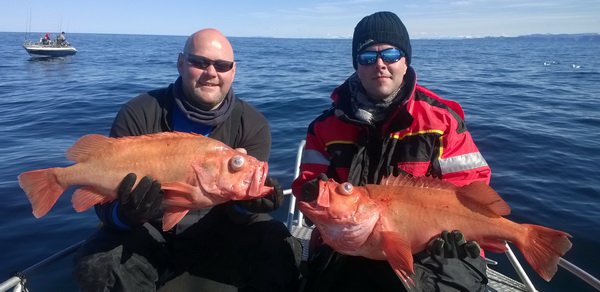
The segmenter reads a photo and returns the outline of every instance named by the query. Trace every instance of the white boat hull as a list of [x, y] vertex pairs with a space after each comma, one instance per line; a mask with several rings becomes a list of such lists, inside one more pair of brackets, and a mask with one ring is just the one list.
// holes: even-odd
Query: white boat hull
[[69, 45], [68, 46], [45, 45], [37, 43], [24, 43], [23, 47], [31, 57], [62, 57], [74, 55], [77, 53], [77, 49]]

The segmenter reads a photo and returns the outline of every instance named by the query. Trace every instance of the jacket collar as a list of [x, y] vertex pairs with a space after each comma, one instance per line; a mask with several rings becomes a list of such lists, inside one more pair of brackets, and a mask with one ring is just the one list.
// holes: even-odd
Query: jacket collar
[[[403, 88], [399, 93], [402, 103], [396, 110], [392, 111], [390, 115], [383, 121], [383, 128], [387, 129], [391, 121], [395, 120], [400, 116], [404, 121], [395, 124], [401, 127], [405, 127], [407, 122], [409, 126], [412, 121], [412, 116], [408, 111], [414, 101], [414, 97], [417, 83], [416, 73], [410, 65], [406, 72], [403, 83]], [[333, 101], [332, 108], [333, 106], [335, 116], [345, 121], [362, 125], [369, 125], [369, 124], [354, 117], [351, 101], [352, 91], [350, 84], [351, 80], [355, 78], [356, 72], [348, 78], [341, 85], [334, 89], [330, 97]]]

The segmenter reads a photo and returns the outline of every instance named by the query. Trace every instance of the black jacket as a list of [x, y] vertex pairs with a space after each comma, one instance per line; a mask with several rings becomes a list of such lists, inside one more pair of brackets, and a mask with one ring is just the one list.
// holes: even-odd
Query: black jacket
[[[110, 137], [134, 136], [169, 131], [173, 131], [172, 118], [174, 104], [174, 83], [167, 87], [154, 90], [140, 95], [127, 102], [119, 111], [113, 123], [110, 133]], [[249, 104], [235, 97], [235, 106], [229, 117], [223, 122], [215, 127], [209, 135], [209, 137], [219, 140], [234, 148], [245, 148], [249, 155], [253, 156], [262, 161], [267, 161], [270, 153], [271, 139], [270, 129], [266, 118]], [[235, 211], [234, 202], [230, 202], [214, 208], [213, 212], [225, 212], [233, 221], [246, 222], [255, 214], [242, 214]], [[110, 203], [96, 206], [96, 212], [101, 221], [105, 224], [119, 229], [114, 223], [112, 216], [112, 211], [117, 201]], [[177, 233], [182, 231], [206, 215], [210, 209], [201, 209], [203, 210], [190, 211], [176, 227]]]
[[[134, 136], [161, 132], [172, 131], [172, 112], [174, 104], [173, 88], [174, 84], [171, 84], [167, 87], [151, 91], [140, 95], [126, 103], [121, 109], [114, 120], [110, 133], [110, 137]], [[249, 154], [262, 161], [267, 161], [270, 153], [271, 140], [270, 129], [267, 121], [263, 115], [246, 102], [236, 98], [235, 107], [229, 119], [219, 125], [210, 133], [209, 137], [219, 140], [234, 148], [245, 148]]]

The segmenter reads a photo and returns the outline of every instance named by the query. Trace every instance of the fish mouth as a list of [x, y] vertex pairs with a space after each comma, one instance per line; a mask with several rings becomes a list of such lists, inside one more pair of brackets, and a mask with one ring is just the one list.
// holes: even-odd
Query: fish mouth
[[273, 187], [265, 186], [268, 170], [268, 164], [264, 162], [261, 162], [255, 171], [249, 186], [247, 194], [250, 197], [261, 197], [273, 191]]
[[[312, 220], [311, 216], [326, 218], [325, 220], [331, 221], [337, 224], [353, 224], [357, 223], [355, 218], [356, 210], [350, 214], [343, 216], [337, 216], [329, 212], [329, 208], [323, 207], [317, 205], [316, 201], [309, 202], [299, 201], [297, 203], [299, 207], [304, 214], [309, 214], [308, 217]], [[317, 221], [316, 219], [312, 221]]]
[[[301, 192], [299, 196], [297, 196], [298, 201], [311, 202], [315, 201], [318, 199], [320, 192], [320, 184], [318, 183], [304, 183], [301, 187]], [[318, 181], [328, 181], [328, 179], [326, 175], [322, 173], [317, 176]]]
[[299, 201], [309, 203], [316, 202], [317, 199], [319, 194], [319, 187], [313, 184], [303, 184], [301, 188], [301, 195], [297, 197]]

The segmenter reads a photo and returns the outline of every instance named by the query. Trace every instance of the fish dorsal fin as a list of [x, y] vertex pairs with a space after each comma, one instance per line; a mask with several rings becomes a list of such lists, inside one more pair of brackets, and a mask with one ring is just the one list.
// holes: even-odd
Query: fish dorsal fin
[[416, 177], [408, 175], [401, 175], [397, 176], [392, 176], [384, 177], [379, 185], [402, 186], [424, 188], [436, 189], [451, 190], [455, 190], [458, 188], [456, 186], [440, 179], [428, 177]]
[[66, 155], [69, 160], [77, 162], [82, 162], [86, 161], [90, 157], [96, 155], [104, 149], [112, 145], [114, 139], [102, 135], [96, 134], [90, 134], [82, 137], [72, 146], [68, 150]]
[[181, 138], [194, 138], [205, 139], [208, 138], [202, 135], [191, 132], [178, 132], [161, 132], [136, 136], [127, 136], [116, 138], [120, 141], [125, 141], [130, 139], [141, 140], [147, 139], [152, 140], [166, 139]]
[[480, 206], [484, 206], [494, 213], [501, 216], [506, 216], [510, 214], [511, 210], [510, 206], [502, 199], [498, 193], [485, 183], [480, 181], [476, 181], [468, 185], [462, 187], [457, 190], [457, 196], [466, 206], [470, 206], [467, 201], [473, 202]]
[[[140, 136], [130, 136], [115, 138], [108, 137], [97, 134], [90, 134], [82, 137], [68, 150], [66, 155], [68, 159], [79, 163], [87, 160], [91, 157], [96, 156], [119, 143], [126, 143], [132, 140], [138, 141], [140, 143], [146, 140], [152, 140], [154, 141], [162, 139], [187, 138], [207, 139], [205, 136], [193, 133], [175, 132], [159, 132], [161, 133], [148, 134]], [[222, 143], [216, 140], [218, 143]]]
[[[188, 132], [178, 132], [161, 132], [136, 136], [127, 136], [115, 138], [119, 143], [123, 142], [127, 142], [130, 140], [142, 141], [149, 140], [156, 141], [178, 139], [192, 139], [213, 140], [203, 135], [197, 134], [192, 132], [186, 133]], [[225, 144], [215, 139], [212, 143], [218, 143]]]
[[488, 185], [483, 182], [477, 181], [460, 188], [450, 183], [437, 178], [425, 177], [415, 177], [407, 175], [394, 176], [384, 177], [381, 182], [381, 185], [414, 187], [435, 189], [456, 191], [458, 198], [468, 207], [473, 210], [478, 210], [482, 205], [495, 214], [501, 216], [505, 216], [510, 214], [511, 210], [507, 203]]

